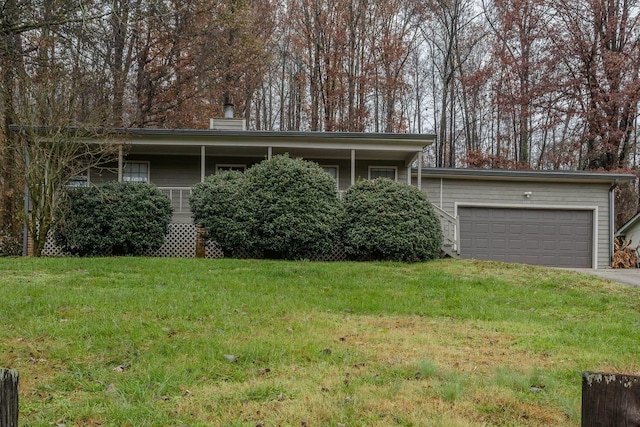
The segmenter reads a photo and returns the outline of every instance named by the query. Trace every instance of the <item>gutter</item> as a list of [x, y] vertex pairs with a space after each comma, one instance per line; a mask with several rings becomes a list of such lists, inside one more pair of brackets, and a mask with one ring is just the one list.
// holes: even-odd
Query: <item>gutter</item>
[[611, 267], [613, 263], [614, 251], [614, 239], [615, 225], [614, 223], [615, 219], [614, 214], [615, 206], [614, 191], [618, 184], [617, 178], [613, 183], [609, 189], [609, 266]]

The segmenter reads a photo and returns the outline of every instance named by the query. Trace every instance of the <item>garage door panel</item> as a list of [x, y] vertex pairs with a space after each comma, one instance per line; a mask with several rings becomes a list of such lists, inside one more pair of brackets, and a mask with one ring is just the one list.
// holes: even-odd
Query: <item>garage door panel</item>
[[540, 248], [541, 244], [541, 242], [537, 240], [527, 239], [525, 239], [524, 249], [527, 250], [536, 250]]
[[588, 210], [526, 209], [483, 207], [459, 207], [460, 225], [460, 250], [462, 258], [489, 259], [493, 260], [563, 267], [592, 267], [593, 233], [593, 212]]
[[476, 242], [478, 248], [481, 249], [488, 249], [490, 248], [489, 241], [488, 239], [478, 238]]
[[[508, 229], [510, 233], [519, 234], [523, 232], [523, 225], [521, 224], [509, 224]], [[471, 227], [468, 228], [471, 230]]]
[[558, 234], [562, 236], [566, 236], [568, 238], [577, 234], [577, 230], [575, 226], [573, 227], [569, 224], [565, 224], [562, 226], [558, 227]]
[[577, 226], [574, 228], [577, 236], [590, 236], [591, 234], [591, 230], [587, 227], [581, 227]]
[[[517, 220], [521, 220], [525, 218], [523, 217], [526, 213], [526, 211], [519, 211], [517, 212], [512, 212], [510, 216], [510, 218]], [[503, 215], [506, 213], [502, 212], [500, 213], [494, 213], [494, 215]]]
[[[575, 246], [573, 242], [569, 240], [560, 240], [557, 244], [558, 249], [564, 252], [565, 251], [571, 251], [575, 249]], [[552, 248], [548, 250], [553, 250], [553, 248]]]
[[531, 234], [535, 235], [539, 233], [539, 225], [537, 224], [525, 224], [524, 228], [524, 232], [527, 234]]
[[514, 250], [518, 250], [522, 249], [522, 244], [523, 244], [522, 240], [518, 239], [519, 240], [514, 240], [510, 239], [509, 242], [508, 249]]
[[504, 250], [507, 249], [507, 244], [505, 240], [506, 239], [501, 239], [497, 238], [499, 239], [493, 239], [492, 241], [493, 245], [496, 249], [500, 249]]
[[550, 235], [555, 235], [557, 232], [557, 227], [554, 225], [544, 225], [541, 227], [541, 231], [543, 234]]
[[495, 223], [491, 224], [491, 232], [494, 233], [505, 233], [506, 231], [506, 224], [502, 223]]
[[483, 233], [484, 234], [488, 234], [489, 232], [490, 226], [488, 223], [484, 222], [478, 222], [476, 225], [475, 229], [474, 227], [474, 232], [479, 234]]

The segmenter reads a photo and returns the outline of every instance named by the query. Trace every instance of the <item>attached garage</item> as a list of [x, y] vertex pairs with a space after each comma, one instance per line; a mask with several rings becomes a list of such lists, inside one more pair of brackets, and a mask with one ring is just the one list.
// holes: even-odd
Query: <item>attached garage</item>
[[444, 252], [452, 256], [559, 267], [606, 268], [610, 266], [613, 248], [613, 222], [614, 214], [613, 191], [618, 184], [634, 180], [636, 176], [628, 174], [484, 169], [423, 168], [421, 176], [422, 188], [440, 215], [443, 224]]
[[469, 258], [559, 267], [574, 267], [591, 268], [593, 264], [594, 233], [593, 210], [513, 208], [491, 207], [466, 207], [460, 206], [458, 210], [460, 232], [459, 251], [461, 258]]

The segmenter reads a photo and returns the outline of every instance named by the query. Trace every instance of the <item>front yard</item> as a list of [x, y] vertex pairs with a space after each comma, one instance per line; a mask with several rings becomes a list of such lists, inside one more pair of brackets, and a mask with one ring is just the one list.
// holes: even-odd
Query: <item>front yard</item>
[[486, 262], [444, 260], [419, 264], [282, 262], [272, 261], [128, 258], [75, 258], [25, 259], [0, 259], [0, 367], [16, 368], [21, 374], [20, 403], [22, 426], [255, 426], [298, 425], [363, 426], [413, 425], [430, 426], [517, 426], [580, 425], [581, 371], [588, 370], [639, 373], [637, 332], [640, 328], [640, 291], [568, 271]]

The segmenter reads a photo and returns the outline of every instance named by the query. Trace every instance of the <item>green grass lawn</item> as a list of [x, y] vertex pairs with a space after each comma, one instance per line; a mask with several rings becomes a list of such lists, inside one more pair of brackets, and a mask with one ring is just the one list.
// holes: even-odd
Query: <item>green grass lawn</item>
[[434, 426], [517, 426], [580, 425], [581, 371], [589, 370], [638, 374], [638, 332], [640, 328], [640, 291], [568, 271], [486, 262], [444, 260], [420, 264], [281, 262], [274, 261], [124, 258], [98, 259], [0, 259], [0, 366], [20, 371], [20, 426], [300, 426], [374, 426], [405, 425]]

